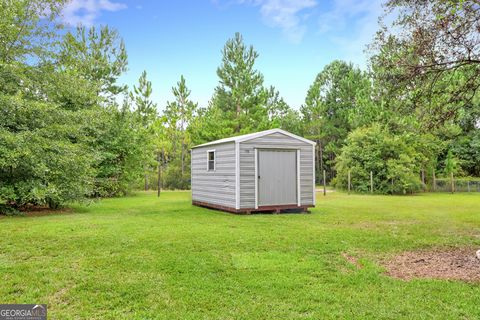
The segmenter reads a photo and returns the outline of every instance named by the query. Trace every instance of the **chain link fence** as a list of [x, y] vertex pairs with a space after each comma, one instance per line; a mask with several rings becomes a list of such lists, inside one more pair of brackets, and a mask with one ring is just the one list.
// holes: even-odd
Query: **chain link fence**
[[[417, 190], [411, 192], [446, 192], [450, 193], [459, 192], [480, 192], [480, 178], [474, 177], [466, 177], [456, 178], [453, 175], [447, 178], [443, 177], [436, 177], [434, 173], [427, 177], [425, 172], [421, 172], [419, 177], [420, 179], [420, 185]], [[376, 193], [377, 191], [375, 183], [380, 183], [375, 177], [375, 173], [371, 171], [369, 175], [358, 176], [349, 171], [348, 174], [348, 181], [345, 182], [345, 186], [341, 188], [348, 192], [363, 193]], [[316, 184], [319, 191], [323, 188], [324, 182], [328, 187], [335, 176], [332, 172], [324, 170], [326, 171], [316, 173]], [[396, 180], [392, 180], [387, 182], [390, 186], [391, 184], [392, 194], [395, 187]], [[385, 185], [383, 185], [384, 189], [385, 191]]]
[[451, 179], [437, 178], [432, 184], [430, 191], [435, 192], [480, 192], [480, 179], [474, 179], [476, 178], [468, 179], [460, 178], [462, 179]]

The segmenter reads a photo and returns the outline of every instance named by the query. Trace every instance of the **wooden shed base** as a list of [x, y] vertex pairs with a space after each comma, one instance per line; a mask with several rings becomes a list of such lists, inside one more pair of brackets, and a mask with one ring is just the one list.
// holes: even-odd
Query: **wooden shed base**
[[197, 201], [192, 201], [192, 205], [203, 207], [224, 211], [237, 214], [250, 214], [256, 212], [269, 212], [280, 213], [283, 211], [296, 209], [302, 212], [308, 212], [308, 208], [314, 207], [314, 205], [307, 205], [299, 206], [296, 204], [287, 205], [269, 206], [261, 206], [256, 209], [254, 208], [247, 208], [237, 209], [230, 207], [219, 205], [208, 203]]

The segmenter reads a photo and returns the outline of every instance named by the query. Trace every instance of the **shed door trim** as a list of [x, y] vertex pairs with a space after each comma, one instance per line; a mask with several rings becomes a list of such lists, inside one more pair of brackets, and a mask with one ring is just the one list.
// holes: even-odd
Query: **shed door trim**
[[254, 167], [255, 179], [255, 209], [258, 209], [258, 150], [259, 149], [255, 148], [254, 157], [255, 169]]
[[300, 150], [297, 149], [296, 154], [296, 159], [297, 177], [297, 205], [300, 206], [301, 204], [301, 199], [300, 180]]
[[300, 148], [282, 148], [274, 147], [272, 148], [254, 148], [254, 160], [255, 182], [254, 186], [255, 190], [255, 209], [258, 209], [259, 205], [259, 187], [258, 183], [259, 163], [259, 151], [265, 150], [268, 151], [282, 151], [280, 150], [289, 151], [296, 151], [295, 157], [296, 161], [296, 190], [297, 206], [301, 206], [301, 201], [300, 178]]
[[[315, 145], [313, 145], [312, 148], [312, 160], [313, 164], [312, 181], [312, 198], [313, 196], [312, 202], [315, 207], [316, 204], [316, 191], [315, 176], [316, 178], [315, 171], [316, 162], [315, 159]], [[321, 170], [321, 168], [318, 169]]]

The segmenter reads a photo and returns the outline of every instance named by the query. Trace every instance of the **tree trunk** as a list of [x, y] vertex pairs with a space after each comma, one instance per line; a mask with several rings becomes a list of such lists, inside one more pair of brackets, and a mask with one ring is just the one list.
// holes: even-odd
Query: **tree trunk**
[[326, 172], [327, 171], [323, 170], [323, 195], [326, 196]]
[[[181, 168], [182, 180], [183, 180], [184, 171], [184, 167], [185, 149], [185, 130], [184, 125], [185, 127], [185, 122], [184, 118], [185, 116], [183, 113], [182, 117], [181, 126]], [[182, 104], [184, 103], [182, 100]]]
[[455, 191], [454, 180], [454, 176], [452, 171], [450, 175], [451, 189], [451, 190], [452, 195]]
[[322, 145], [321, 140], [318, 140], [318, 153], [317, 157], [318, 175], [318, 181], [320, 181], [320, 175], [323, 170], [324, 170], [323, 165], [323, 149]]
[[161, 155], [159, 150], [157, 153], [158, 172], [157, 179], [158, 177], [157, 186], [157, 197], [160, 197], [161, 189]]
[[241, 106], [239, 101], [237, 101], [236, 110], [237, 124], [236, 133], [240, 133], [241, 127], [240, 120], [241, 110]]
[[426, 186], [425, 175], [425, 171], [423, 168], [421, 171], [422, 187], [423, 192], [426, 192]]
[[182, 178], [183, 180], [184, 172], [184, 167], [185, 151], [185, 146], [184, 139], [182, 139], [181, 150], [181, 170]]
[[349, 169], [348, 171], [348, 194], [350, 194], [351, 188], [351, 173]]
[[[333, 166], [329, 168], [330, 174], [329, 178], [332, 179], [336, 176], [336, 174], [335, 167]], [[334, 161], [335, 157], [333, 153], [330, 153], [329, 157], [330, 163], [334, 163]]]

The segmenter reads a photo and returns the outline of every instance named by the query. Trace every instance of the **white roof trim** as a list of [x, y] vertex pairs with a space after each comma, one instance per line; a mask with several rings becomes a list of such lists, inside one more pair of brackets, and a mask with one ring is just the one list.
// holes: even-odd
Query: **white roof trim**
[[255, 133], [231, 137], [210, 142], [192, 147], [192, 149], [195, 148], [224, 143], [233, 142], [240, 143], [267, 135], [275, 133], [280, 133], [290, 137], [312, 145], [316, 145], [316, 143], [312, 141], [296, 135], [281, 129], [276, 128]]

